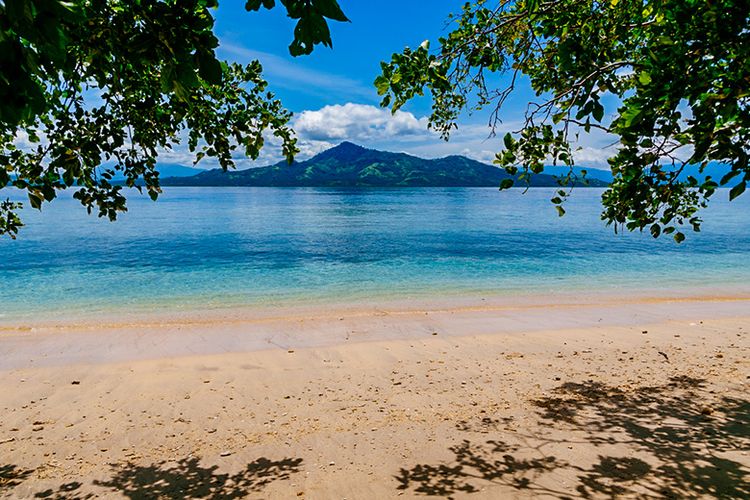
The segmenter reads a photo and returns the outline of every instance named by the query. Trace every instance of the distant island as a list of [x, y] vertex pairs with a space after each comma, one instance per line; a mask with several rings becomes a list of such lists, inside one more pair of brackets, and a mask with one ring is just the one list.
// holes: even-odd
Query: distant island
[[[461, 156], [451, 156], [435, 159], [425, 159], [402, 153], [396, 153], [368, 149], [350, 142], [344, 142], [307, 160], [290, 164], [283, 161], [270, 166], [240, 170], [225, 171], [218, 169], [203, 171], [195, 175], [166, 177], [161, 180], [162, 186], [248, 186], [281, 187], [497, 187], [504, 179], [515, 178], [500, 168]], [[558, 176], [546, 174], [538, 174], [531, 177], [531, 186], [538, 187], [558, 186]], [[607, 185], [607, 181], [591, 175], [588, 179], [588, 186], [602, 187]]]

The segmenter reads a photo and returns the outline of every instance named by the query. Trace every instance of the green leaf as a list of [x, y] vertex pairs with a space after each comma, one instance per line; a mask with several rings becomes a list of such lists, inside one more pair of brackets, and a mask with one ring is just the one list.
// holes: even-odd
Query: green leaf
[[620, 116], [620, 120], [625, 128], [629, 127], [635, 123], [637, 123], [641, 115], [642, 111], [639, 107], [635, 105], [631, 105], [623, 110]]
[[161, 90], [166, 93], [171, 92], [174, 86], [174, 82], [176, 73], [174, 65], [170, 63], [166, 63], [162, 68], [160, 78]]
[[746, 187], [746, 181], [742, 181], [742, 182], [733, 187], [730, 191], [729, 198], [731, 202], [733, 200], [742, 194], [745, 191]]
[[679, 231], [675, 233], [673, 237], [674, 239], [677, 243], [681, 243], [685, 240], [685, 236], [681, 231], [680, 233]]
[[186, 89], [192, 89], [198, 86], [200, 83], [194, 67], [190, 64], [184, 63], [177, 66], [177, 81]]
[[561, 111], [556, 113], [552, 116], [553, 122], [555, 124], [559, 123], [562, 119], [566, 117], [568, 113], [567, 111]]
[[722, 186], [725, 185], [735, 177], [741, 173], [741, 171], [739, 170], [732, 170], [726, 174], [721, 178], [720, 183]]
[[592, 113], [592, 117], [599, 122], [601, 122], [603, 118], [604, 114], [604, 108], [599, 102], [595, 102], [593, 106]]
[[205, 81], [211, 84], [217, 85], [222, 82], [222, 67], [220, 62], [216, 58], [214, 54], [209, 52], [201, 52], [198, 59], [199, 65], [199, 76]]
[[29, 200], [32, 207], [40, 210], [43, 200], [43, 198], [33, 193], [29, 192], [28, 195]]
[[324, 16], [333, 20], [344, 22], [348, 22], [349, 20], [341, 9], [337, 1], [335, 0], [313, 0], [313, 4], [318, 11]]
[[514, 186], [514, 180], [512, 179], [503, 179], [500, 184], [500, 190], [505, 190], [510, 188]]
[[387, 93], [390, 87], [390, 82], [384, 75], [380, 75], [375, 79], [374, 84], [379, 95], [383, 95]]
[[275, 5], [275, 0], [248, 0], [245, 5], [245, 9], [248, 11], [256, 11], [260, 9], [261, 4], [267, 9], [272, 9]]

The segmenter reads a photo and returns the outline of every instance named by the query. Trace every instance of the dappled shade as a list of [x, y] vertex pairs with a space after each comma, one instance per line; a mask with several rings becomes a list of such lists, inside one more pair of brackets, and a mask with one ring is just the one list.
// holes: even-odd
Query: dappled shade
[[218, 473], [218, 466], [203, 466], [198, 458], [190, 457], [174, 462], [164, 462], [148, 466], [140, 466], [130, 462], [116, 467], [113, 477], [107, 481], [95, 482], [96, 485], [112, 488], [132, 499], [149, 498], [188, 499], [222, 499], [243, 498], [250, 493], [259, 491], [273, 481], [289, 479], [291, 474], [298, 473], [302, 458], [287, 458], [277, 461], [266, 458], [259, 458], [235, 474]]
[[77, 481], [67, 483], [63, 484], [55, 490], [51, 488], [41, 492], [37, 492], [33, 497], [51, 500], [89, 500], [97, 497], [91, 493], [84, 494], [79, 491], [83, 484]]
[[28, 477], [32, 471], [18, 467], [18, 466], [7, 464], [0, 465], [0, 493], [3, 493], [6, 489], [14, 487], [18, 485]]
[[[202, 465], [198, 457], [188, 457], [175, 461], [166, 461], [144, 466], [129, 462], [113, 465], [113, 473], [110, 479], [93, 482], [94, 486], [108, 488], [128, 498], [135, 499], [153, 498], [166, 499], [187, 499], [224, 500], [247, 497], [250, 493], [259, 493], [272, 482], [289, 479], [291, 475], [299, 472], [302, 462], [302, 458], [286, 458], [276, 461], [266, 458], [259, 458], [248, 464], [238, 472], [233, 474], [219, 472], [217, 465], [208, 466]], [[96, 498], [105, 491], [94, 493], [82, 491], [83, 484], [76, 481], [35, 493], [33, 497], [51, 500], [87, 500]], [[0, 466], [0, 493], [6, 493], [23, 482], [34, 471], [20, 468], [14, 465]]]
[[419, 464], [409, 469], [402, 469], [395, 479], [399, 482], [398, 489], [405, 490], [414, 487], [414, 491], [421, 494], [442, 496], [450, 498], [456, 493], [472, 493], [480, 491], [480, 483], [474, 480], [488, 481], [521, 489], [529, 486], [529, 481], [523, 474], [530, 472], [534, 474], [555, 469], [565, 465], [552, 456], [530, 459], [514, 458], [513, 453], [520, 450], [520, 446], [513, 445], [500, 441], [488, 441], [484, 444], [474, 444], [467, 440], [449, 449], [455, 456], [455, 464], [439, 464], [435, 465]]
[[[450, 463], [420, 464], [401, 469], [395, 477], [399, 489], [426, 495], [452, 496], [461, 493], [471, 493], [495, 485], [556, 497], [611, 498], [627, 495], [648, 498], [682, 498], [700, 496], [727, 498], [750, 498], [750, 475], [746, 466], [731, 459], [731, 453], [750, 449], [750, 400], [719, 396], [710, 406], [702, 403], [709, 400], [709, 390], [701, 379], [678, 375], [666, 384], [625, 389], [593, 381], [561, 384], [549, 395], [532, 401], [541, 423], [566, 436], [562, 441], [542, 436], [520, 436], [508, 431], [504, 435], [522, 439], [523, 446], [494, 439], [477, 445], [467, 440], [448, 449], [454, 455]], [[595, 463], [585, 466], [543, 453], [541, 448], [548, 444], [571, 444], [601, 447], [603, 453], [607, 445], [625, 445], [629, 456], [611, 456], [599, 454]], [[569, 491], [559, 491], [550, 487], [556, 480], [539, 480], [552, 471], [560, 473], [572, 470], [575, 482]], [[463, 421], [457, 428], [465, 431], [492, 435], [502, 433], [499, 426], [486, 425], [499, 420], [486, 417], [476, 426]]]
[[600, 457], [600, 462], [581, 474], [579, 492], [587, 497], [595, 493], [614, 495], [630, 493], [629, 485], [635, 481], [652, 494], [669, 496], [677, 498], [696, 494], [729, 498], [747, 498], [750, 494], [748, 471], [739, 463], [720, 456], [724, 452], [750, 449], [750, 401], [724, 397], [715, 406], [704, 406], [706, 388], [703, 380], [682, 376], [672, 378], [668, 384], [660, 386], [645, 386], [629, 391], [595, 382], [562, 384], [556, 391], [559, 397], [554, 398], [559, 411], [551, 415], [547, 398], [536, 401], [543, 419], [554, 419], [561, 413], [569, 415], [568, 424], [588, 433], [587, 440], [594, 445], [609, 443], [614, 435], [617, 442], [627, 443], [630, 448], [650, 455], [658, 465], [651, 467], [643, 461], [618, 457]]

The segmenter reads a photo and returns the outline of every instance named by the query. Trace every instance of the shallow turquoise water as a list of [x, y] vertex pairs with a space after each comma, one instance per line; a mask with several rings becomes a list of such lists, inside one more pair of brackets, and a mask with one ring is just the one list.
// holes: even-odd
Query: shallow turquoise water
[[644, 233], [616, 235], [599, 220], [599, 189], [578, 189], [566, 207], [569, 214], [559, 219], [549, 201], [551, 190], [499, 192], [495, 189], [170, 188], [156, 204], [141, 196], [130, 199], [130, 211], [115, 223], [92, 217], [67, 194], [40, 212], [24, 210], [25, 226], [18, 240], [0, 239], [0, 322], [53, 315], [252, 304], [273, 304], [304, 301], [359, 300], [473, 293], [544, 293], [565, 290], [602, 290], [742, 286], [750, 283], [750, 195], [728, 203], [726, 191], [719, 192], [705, 216], [704, 230], [679, 246], [666, 237], [656, 241]]

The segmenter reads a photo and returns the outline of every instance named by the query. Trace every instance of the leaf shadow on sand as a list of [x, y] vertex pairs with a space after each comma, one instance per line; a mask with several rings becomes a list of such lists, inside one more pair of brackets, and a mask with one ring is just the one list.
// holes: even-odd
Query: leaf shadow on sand
[[515, 457], [513, 453], [517, 452], [522, 448], [502, 441], [490, 440], [483, 444], [475, 444], [467, 440], [449, 448], [455, 457], [452, 464], [418, 464], [409, 469], [401, 469], [396, 478], [399, 484], [398, 489], [405, 490], [412, 488], [415, 493], [450, 498], [457, 493], [477, 493], [488, 483], [506, 484], [517, 489], [530, 488], [529, 474], [538, 474], [544, 471], [550, 471], [566, 465], [552, 456], [528, 459]]
[[[539, 436], [524, 435], [519, 431], [495, 429], [490, 435], [504, 438], [475, 443], [466, 440], [448, 449], [454, 457], [448, 463], [420, 464], [401, 469], [395, 477], [397, 488], [418, 494], [448, 497], [476, 492], [494, 485], [557, 498], [613, 498], [624, 496], [641, 499], [710, 497], [727, 498], [750, 498], [750, 469], [747, 461], [738, 457], [742, 450], [750, 450], [750, 401], [740, 398], [716, 395], [705, 387], [705, 380], [678, 375], [664, 385], [621, 388], [597, 382], [565, 383], [554, 389], [550, 395], [531, 401], [542, 428], [551, 431]], [[558, 450], [574, 446], [593, 446], [601, 451], [594, 464], [584, 466], [572, 463], [545, 451], [551, 448]], [[458, 429], [487, 435], [488, 416], [474, 426], [463, 421]], [[612, 446], [626, 447], [628, 456], [614, 456], [605, 452]], [[573, 478], [573, 483], [562, 488], [556, 479], [563, 475]]]
[[79, 482], [75, 481], [74, 482], [66, 483], [58, 487], [58, 490], [49, 489], [39, 492], [34, 495], [35, 498], [42, 498], [50, 500], [89, 500], [97, 497], [92, 493], [83, 493], [79, 491], [83, 484]]
[[6, 490], [14, 487], [20, 484], [33, 472], [33, 470], [20, 468], [17, 466], [9, 464], [0, 465], [0, 493]]
[[240, 471], [232, 475], [217, 472], [218, 466], [202, 466], [198, 458], [190, 457], [174, 462], [168, 462], [147, 466], [141, 466], [131, 463], [118, 466], [112, 478], [106, 481], [94, 481], [96, 485], [114, 489], [129, 498], [202, 499], [225, 499], [244, 498], [250, 493], [260, 491], [266, 486], [275, 481], [288, 479], [293, 474], [299, 472], [302, 458], [287, 458], [277, 461], [273, 461], [267, 458], [260, 458], [248, 464]]
[[[145, 466], [130, 462], [113, 465], [113, 473], [110, 479], [93, 482], [97, 493], [85, 492], [81, 491], [83, 484], [79, 482], [64, 483], [56, 490], [50, 489], [36, 493], [34, 497], [55, 500], [86, 500], [95, 498], [103, 492], [97, 488], [106, 488], [117, 492], [127, 498], [136, 499], [152, 498], [167, 499], [187, 499], [226, 500], [244, 498], [251, 494], [260, 492], [272, 482], [289, 479], [293, 474], [300, 472], [302, 458], [286, 458], [276, 461], [265, 458], [260, 458], [248, 464], [241, 470], [233, 474], [219, 472], [217, 465], [208, 466], [202, 465], [199, 458], [189, 457], [174, 461], [167, 461]], [[5, 466], [1, 471], [12, 470], [12, 466]], [[21, 483], [19, 479], [8, 486], [15, 486]], [[33, 471], [24, 471], [24, 479]]]

